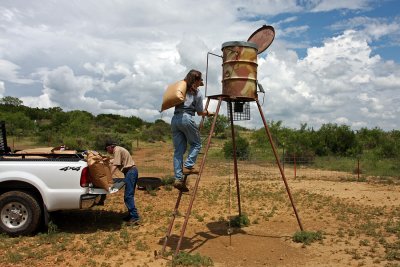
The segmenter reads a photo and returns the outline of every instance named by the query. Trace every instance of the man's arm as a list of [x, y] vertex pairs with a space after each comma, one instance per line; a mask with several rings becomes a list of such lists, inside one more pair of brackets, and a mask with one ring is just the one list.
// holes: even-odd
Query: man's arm
[[112, 178], [115, 171], [116, 171], [117, 167], [116, 165], [111, 165], [111, 176]]

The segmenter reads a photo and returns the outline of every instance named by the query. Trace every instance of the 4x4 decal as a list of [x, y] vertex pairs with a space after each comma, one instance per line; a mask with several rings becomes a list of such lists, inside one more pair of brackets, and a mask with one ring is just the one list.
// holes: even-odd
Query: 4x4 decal
[[76, 167], [66, 166], [68, 167], [64, 167], [58, 170], [66, 171], [68, 170], [79, 171], [81, 167], [82, 166]]

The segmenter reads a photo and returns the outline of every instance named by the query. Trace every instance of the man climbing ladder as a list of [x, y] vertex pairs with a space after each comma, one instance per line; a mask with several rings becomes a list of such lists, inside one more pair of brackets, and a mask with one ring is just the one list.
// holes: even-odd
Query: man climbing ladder
[[[184, 175], [200, 173], [194, 167], [201, 148], [201, 142], [199, 130], [193, 118], [196, 113], [200, 116], [212, 116], [215, 114], [206, 110], [208, 109], [203, 109], [203, 97], [198, 87], [204, 85], [201, 72], [196, 70], [190, 70], [184, 80], [187, 84], [185, 101], [175, 107], [174, 115], [171, 121], [172, 136], [174, 147], [174, 153], [173, 160], [175, 180], [174, 187], [185, 192], [189, 191], [186, 184], [186, 179], [183, 179]], [[188, 143], [190, 146], [187, 157], [185, 161], [183, 161], [183, 156], [186, 151]]]

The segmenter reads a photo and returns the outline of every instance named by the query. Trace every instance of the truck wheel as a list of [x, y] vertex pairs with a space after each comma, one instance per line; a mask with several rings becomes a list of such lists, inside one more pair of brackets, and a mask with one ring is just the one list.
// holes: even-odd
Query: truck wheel
[[21, 191], [10, 191], [0, 195], [0, 230], [6, 233], [11, 236], [26, 235], [30, 234], [35, 231], [38, 227], [40, 223], [41, 213], [41, 209], [39, 204], [37, 200], [29, 194]]

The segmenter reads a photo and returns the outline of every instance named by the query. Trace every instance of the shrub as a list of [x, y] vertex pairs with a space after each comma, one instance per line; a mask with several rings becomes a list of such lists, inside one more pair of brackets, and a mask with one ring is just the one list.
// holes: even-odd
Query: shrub
[[193, 255], [183, 252], [179, 252], [177, 256], [173, 259], [172, 265], [175, 266], [213, 266], [213, 262], [212, 259], [206, 256], [202, 256], [198, 253], [197, 253]]
[[230, 219], [230, 225], [233, 227], [239, 227], [237, 228], [245, 227], [250, 225], [250, 221], [247, 215], [248, 214], [243, 214], [240, 216], [236, 216]]
[[[246, 139], [239, 136], [236, 139], [236, 155], [237, 159], [242, 160], [248, 160], [250, 157], [250, 152], [249, 143]], [[230, 141], [226, 142], [225, 143], [223, 148], [224, 154], [226, 159], [232, 159], [233, 157], [233, 143], [231, 139]]]
[[123, 147], [129, 151], [133, 150], [132, 149], [132, 141], [127, 138], [122, 138], [120, 135], [116, 134], [112, 134], [114, 135], [104, 133], [100, 133], [95, 136], [94, 147], [94, 149], [100, 151], [104, 151], [105, 149], [105, 145], [106, 141], [111, 140], [115, 142], [120, 146]]
[[142, 140], [150, 142], [161, 141], [165, 141], [165, 138], [167, 138], [171, 136], [171, 132], [170, 125], [167, 123], [161, 120], [156, 120], [155, 123], [150, 125], [142, 131], [141, 138]]
[[319, 231], [315, 232], [299, 231], [294, 234], [293, 238], [292, 238], [294, 242], [301, 243], [308, 245], [315, 241], [323, 239], [322, 234], [323, 233]]

